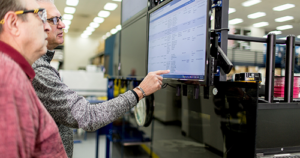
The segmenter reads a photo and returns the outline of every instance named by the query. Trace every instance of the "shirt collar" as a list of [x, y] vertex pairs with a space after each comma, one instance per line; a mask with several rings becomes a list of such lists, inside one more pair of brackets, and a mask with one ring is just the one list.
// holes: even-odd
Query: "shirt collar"
[[26, 74], [31, 81], [35, 76], [35, 73], [31, 66], [28, 62], [19, 52], [9, 45], [5, 43], [2, 41], [0, 41], [0, 52], [1, 52], [7, 55], [17, 63]]
[[55, 52], [54, 50], [47, 50], [47, 53], [42, 57], [49, 63], [50, 63], [54, 56]]

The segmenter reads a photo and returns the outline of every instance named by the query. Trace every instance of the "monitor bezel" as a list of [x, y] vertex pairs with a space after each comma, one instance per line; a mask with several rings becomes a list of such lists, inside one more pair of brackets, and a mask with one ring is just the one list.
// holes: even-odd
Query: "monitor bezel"
[[[207, 3], [207, 10], [206, 27], [207, 33], [206, 38], [206, 42], [205, 61], [205, 71], [204, 80], [192, 79], [187, 79], [169, 78], [164, 78], [164, 82], [171, 83], [185, 83], [185, 82], [189, 83], [189, 81], [190, 81], [194, 82], [189, 84], [196, 84], [207, 85], [208, 75], [209, 77], [208, 70], [208, 58], [210, 55], [210, 34], [211, 36], [210, 27], [210, 23], [211, 23], [210, 19], [211, 13], [211, 8], [209, 0]], [[152, 8], [152, 9], [148, 11], [148, 16], [147, 14], [148, 19], [147, 30], [147, 46], [146, 69], [147, 74], [148, 72], [148, 64], [149, 46], [149, 32], [150, 18], [150, 14], [154, 12], [164, 6], [173, 1], [174, 0], [167, 0]], [[198, 83], [195, 83], [196, 82]]]

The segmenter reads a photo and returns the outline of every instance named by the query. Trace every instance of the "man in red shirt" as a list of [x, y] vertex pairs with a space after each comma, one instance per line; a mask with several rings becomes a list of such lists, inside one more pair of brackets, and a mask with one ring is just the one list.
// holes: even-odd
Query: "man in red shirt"
[[47, 22], [47, 12], [43, 9], [37, 9], [40, 7], [35, 0], [0, 0], [0, 156], [7, 158], [14, 157], [29, 158], [33, 157], [46, 158], [67, 158], [56, 124], [39, 100], [32, 86], [31, 82], [35, 75], [35, 73], [31, 66], [35, 60], [42, 56], [46, 52], [47, 38], [46, 31], [52, 30]]

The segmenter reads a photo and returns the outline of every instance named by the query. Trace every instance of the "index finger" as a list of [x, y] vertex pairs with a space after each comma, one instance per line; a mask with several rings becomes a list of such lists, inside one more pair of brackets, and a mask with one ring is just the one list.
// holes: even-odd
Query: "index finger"
[[160, 70], [153, 72], [157, 75], [160, 75], [170, 73], [170, 70]]

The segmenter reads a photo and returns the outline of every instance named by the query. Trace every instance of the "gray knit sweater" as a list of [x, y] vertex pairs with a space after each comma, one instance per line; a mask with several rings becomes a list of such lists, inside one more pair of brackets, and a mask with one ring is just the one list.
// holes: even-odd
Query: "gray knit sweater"
[[41, 101], [53, 118], [57, 124], [65, 149], [69, 158], [71, 158], [73, 153], [73, 134], [70, 128], [81, 128], [87, 131], [94, 131], [112, 122], [117, 119], [137, 104], [137, 100], [135, 95], [130, 91], [120, 95], [116, 98], [106, 102], [94, 105], [91, 105], [84, 97], [80, 96], [74, 91], [70, 90], [61, 80], [59, 74], [50, 64], [50, 62], [54, 56], [54, 52], [48, 51], [47, 53], [35, 62], [32, 66], [36, 74], [36, 75], [32, 83], [35, 90], [38, 96]]

